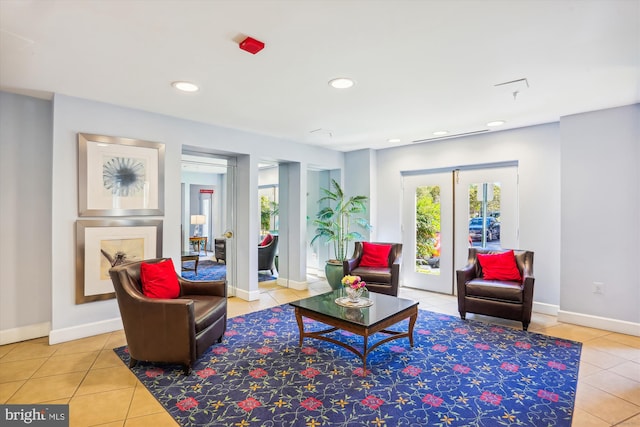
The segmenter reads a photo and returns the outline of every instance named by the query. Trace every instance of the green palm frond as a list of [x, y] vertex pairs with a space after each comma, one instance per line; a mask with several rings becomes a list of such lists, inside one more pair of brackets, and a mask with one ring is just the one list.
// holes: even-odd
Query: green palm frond
[[316, 240], [321, 239], [325, 240], [326, 244], [332, 244], [336, 259], [341, 261], [347, 258], [347, 247], [349, 242], [355, 240], [364, 240], [364, 236], [357, 231], [351, 230], [351, 226], [356, 226], [368, 231], [372, 228], [366, 218], [356, 215], [366, 212], [366, 204], [369, 198], [365, 196], [353, 196], [345, 200], [344, 192], [338, 182], [334, 179], [331, 180], [331, 189], [321, 188], [322, 197], [317, 201], [320, 203], [328, 202], [329, 206], [323, 207], [316, 215], [316, 219], [312, 222], [316, 227], [316, 233], [310, 243], [312, 245]]

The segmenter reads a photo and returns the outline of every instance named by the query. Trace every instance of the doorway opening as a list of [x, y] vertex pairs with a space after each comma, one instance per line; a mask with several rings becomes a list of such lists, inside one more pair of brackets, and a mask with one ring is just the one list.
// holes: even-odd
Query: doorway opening
[[182, 201], [181, 206], [181, 239], [182, 261], [181, 276], [191, 280], [227, 280], [231, 295], [235, 294], [235, 271], [233, 235], [235, 216], [235, 167], [236, 163], [234, 158], [183, 150], [181, 172]]

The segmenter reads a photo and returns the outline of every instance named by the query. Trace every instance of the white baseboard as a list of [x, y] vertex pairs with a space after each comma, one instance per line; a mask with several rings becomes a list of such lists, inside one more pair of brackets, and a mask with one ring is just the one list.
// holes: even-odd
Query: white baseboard
[[4, 330], [0, 330], [0, 345], [3, 345], [48, 336], [51, 329], [51, 322], [45, 322], [41, 323]]
[[532, 307], [532, 311], [535, 312], [547, 315], [553, 316], [557, 316], [559, 311], [559, 307], [560, 306], [551, 304], [543, 303], [539, 303], [534, 301]]
[[640, 336], [640, 323], [637, 323], [602, 317], [578, 313], [559, 310], [558, 315], [558, 321], [599, 329], [630, 335]]
[[284, 278], [282, 279], [278, 278], [278, 282], [277, 280], [278, 285], [292, 289], [297, 290], [307, 290], [308, 288], [308, 283], [305, 281], [300, 281], [300, 282]]
[[258, 290], [253, 291], [249, 291], [237, 288], [236, 287], [235, 296], [237, 297], [247, 301], [255, 301], [260, 299], [260, 291]]
[[77, 339], [84, 338], [123, 329], [122, 321], [120, 317], [112, 319], [90, 323], [67, 328], [63, 328], [49, 331], [49, 345], [70, 341]]

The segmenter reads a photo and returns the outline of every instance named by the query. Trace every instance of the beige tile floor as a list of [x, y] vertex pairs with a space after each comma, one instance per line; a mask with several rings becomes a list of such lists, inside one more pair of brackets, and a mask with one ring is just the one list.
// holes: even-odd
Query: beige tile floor
[[[47, 403], [70, 404], [70, 423], [71, 427], [88, 426], [122, 427], [147, 426], [159, 427], [178, 425], [111, 350], [126, 343], [123, 330], [50, 346], [45, 338], [0, 346], [0, 403]], [[555, 317], [534, 313], [530, 331], [583, 342], [583, 346], [573, 426], [577, 427], [622, 426], [640, 426], [640, 338], [558, 322]], [[229, 298], [229, 317], [236, 316], [278, 305], [329, 290], [327, 283], [311, 277], [308, 291], [297, 291], [270, 285], [262, 286], [260, 300], [249, 302], [236, 298]], [[454, 315], [458, 315], [455, 297], [402, 288], [400, 296], [420, 300], [420, 308]], [[469, 318], [520, 328], [519, 323], [469, 314]]]

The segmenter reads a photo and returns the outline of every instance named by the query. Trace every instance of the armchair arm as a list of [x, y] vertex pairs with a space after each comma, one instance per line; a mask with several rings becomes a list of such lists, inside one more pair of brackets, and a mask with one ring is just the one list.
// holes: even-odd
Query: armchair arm
[[182, 278], [179, 275], [178, 278], [181, 290], [180, 295], [207, 295], [223, 297], [227, 297], [227, 284], [226, 280], [208, 281], [194, 281]]
[[353, 269], [354, 269], [358, 266], [359, 262], [359, 258], [351, 258], [353, 259], [345, 260], [343, 262], [343, 271], [344, 275], [349, 275]]
[[531, 307], [533, 299], [533, 295], [535, 279], [533, 273], [533, 252], [527, 252], [526, 255], [525, 262], [522, 269], [523, 301], [525, 305]]
[[465, 284], [476, 277], [476, 271], [475, 264], [471, 263], [461, 269], [456, 271], [457, 283], [457, 287], [458, 295], [466, 295], [465, 288]]
[[402, 263], [402, 255], [401, 253], [397, 255], [393, 262], [391, 266], [392, 270], [397, 264], [398, 268]]

